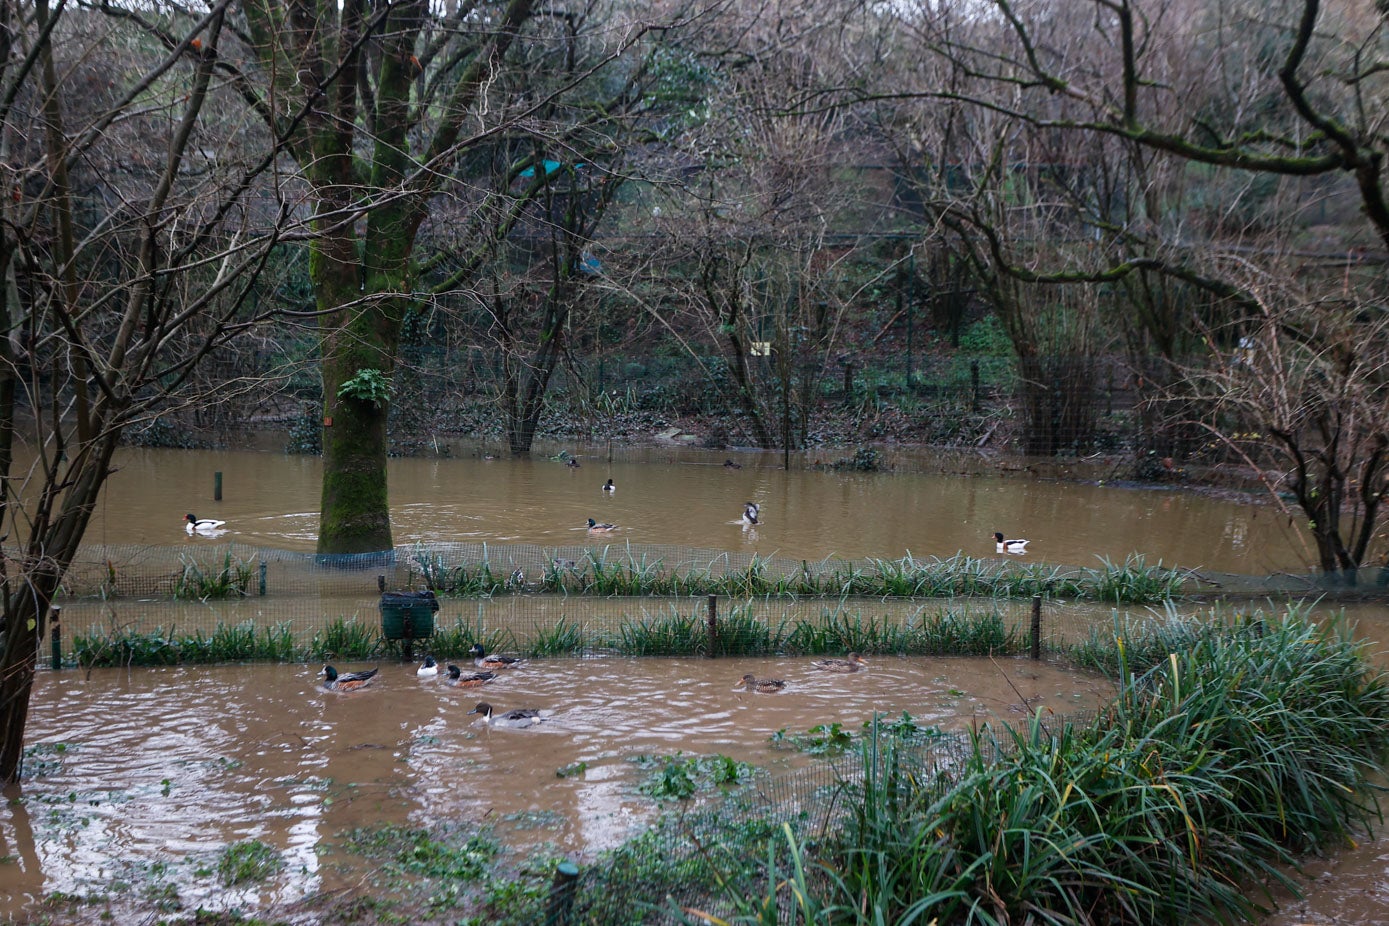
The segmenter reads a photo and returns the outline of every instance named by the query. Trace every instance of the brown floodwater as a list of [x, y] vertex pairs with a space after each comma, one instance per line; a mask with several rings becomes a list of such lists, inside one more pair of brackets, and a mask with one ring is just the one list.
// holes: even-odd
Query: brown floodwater
[[[29, 775], [0, 813], [0, 895], [8, 918], [20, 917], [34, 898], [57, 891], [104, 893], [112, 883], [165, 878], [187, 904], [256, 905], [359, 882], [364, 864], [343, 846], [353, 827], [486, 821], [517, 846], [551, 843], [579, 855], [615, 843], [649, 823], [658, 806], [638, 789], [647, 774], [638, 756], [723, 753], [782, 775], [809, 760], [768, 743], [772, 733], [836, 721], [854, 731], [875, 711], [911, 714], [918, 724], [956, 727], [986, 716], [1020, 720], [1023, 700], [1060, 712], [1085, 710], [1108, 696], [1105, 684], [1090, 677], [1034, 663], [881, 658], [853, 677], [813, 673], [805, 660], [636, 660], [608, 657], [533, 663], [484, 691], [497, 708], [536, 707], [555, 712], [538, 730], [488, 730], [467, 713], [479, 697], [413, 678], [410, 668], [387, 662], [374, 689], [351, 695], [326, 694], [315, 685], [316, 665], [41, 672], [29, 729]], [[593, 543], [730, 552], [792, 559], [994, 556], [993, 530], [1031, 539], [1027, 560], [1087, 566], [1137, 553], [1168, 565], [1245, 575], [1309, 571], [1304, 537], [1274, 509], [1175, 490], [944, 473], [843, 473], [780, 467], [780, 457], [667, 449], [622, 452], [609, 464], [605, 449], [572, 447], [582, 466], [459, 450], [451, 458], [391, 460], [390, 489], [395, 542], [524, 544], [553, 549]], [[109, 549], [131, 548], [166, 572], [182, 550], [215, 553], [227, 544], [308, 552], [316, 546], [319, 459], [249, 451], [125, 450], [86, 538]], [[269, 595], [236, 602], [170, 603], [127, 592], [107, 602], [66, 602], [63, 623], [71, 632], [95, 623], [145, 630], [174, 623], [321, 621], [343, 614], [375, 620], [374, 575], [312, 578], [286, 588], [308, 566], [271, 562]], [[1306, 900], [1289, 904], [1270, 924], [1329, 923], [1389, 924], [1389, 842], [1374, 836], [1314, 868]], [[446, 602], [439, 619], [537, 626], [565, 617], [619, 613], [629, 605], [526, 595], [489, 602]], [[288, 862], [272, 882], [243, 891], [226, 891], [208, 871], [226, 845], [247, 838], [273, 845]], [[1389, 641], [1389, 608], [1367, 603], [1347, 609], [1370, 641]], [[756, 695], [730, 690], [744, 671], [787, 678], [784, 694]], [[228, 522], [217, 537], [188, 537], [181, 518], [189, 511]], [[762, 523], [750, 530], [736, 522], [746, 500], [762, 505]], [[583, 529], [588, 517], [618, 525], [615, 533], [592, 540]], [[581, 775], [561, 779], [556, 771], [585, 762]], [[222, 473], [223, 499], [213, 501], [214, 473]], [[1108, 615], [1073, 620], [1075, 632]]]
[[[638, 758], [721, 754], [781, 774], [810, 762], [803, 754], [770, 743], [777, 730], [803, 734], [817, 724], [838, 723], [855, 734], [877, 713], [896, 719], [907, 711], [918, 726], [948, 729], [983, 720], [1022, 721], [1030, 710], [1070, 713], [1092, 709], [1112, 694], [1107, 682], [1031, 661], [878, 657], [856, 674], [817, 671], [808, 659], [565, 659], [524, 663], [482, 689], [464, 690], [416, 677], [413, 665], [385, 664], [371, 688], [346, 694], [322, 691], [311, 665], [265, 665], [40, 673], [31, 712], [29, 773], [0, 816], [0, 851], [12, 860], [0, 868], [3, 913], [14, 918], [37, 898], [55, 891], [105, 896], [118, 884], [173, 883], [183, 903], [219, 909], [288, 902], [308, 894], [357, 884], [366, 863], [342, 847], [350, 830], [388, 825], [491, 824], [510, 846], [551, 844], [579, 858], [618, 843], [650, 822], [660, 805], [638, 789], [650, 772]], [[243, 891], [218, 885], [214, 871], [221, 850], [249, 838], [274, 846], [286, 863], [276, 878]], [[538, 727], [521, 730], [488, 728], [471, 710], [484, 698], [499, 710], [535, 707], [548, 715]], [[786, 690], [771, 695], [732, 690], [744, 673], [784, 679]], [[559, 777], [581, 762], [582, 773]]]
[[[445, 458], [390, 460], [389, 487], [394, 543], [485, 542], [557, 547], [587, 542], [649, 544], [741, 552], [815, 562], [826, 558], [995, 556], [993, 531], [1030, 540], [1028, 559], [1087, 567], [1141, 553], [1151, 563], [1245, 575], [1309, 571], [1310, 552], [1289, 519], [1265, 505], [1217, 499], [1173, 488], [1117, 488], [1107, 484], [1048, 481], [1033, 478], [922, 473], [849, 473], [781, 467], [780, 456], [742, 455], [740, 470], [723, 466], [728, 454], [671, 448], [606, 463], [600, 451], [584, 455], [577, 469], [541, 457], [487, 459], [474, 453]], [[228, 541], [285, 550], [312, 551], [316, 546], [321, 471], [319, 458], [250, 451], [129, 450], [122, 451], [86, 536], [91, 544], [205, 545]], [[188, 512], [228, 522], [222, 535], [189, 539], [182, 528]], [[747, 500], [761, 505], [761, 524], [745, 530], [738, 522]], [[591, 539], [586, 533], [587, 518], [616, 525], [616, 531]], [[215, 476], [222, 472], [222, 501], [214, 501]], [[618, 489], [609, 495], [600, 489], [610, 477]]]

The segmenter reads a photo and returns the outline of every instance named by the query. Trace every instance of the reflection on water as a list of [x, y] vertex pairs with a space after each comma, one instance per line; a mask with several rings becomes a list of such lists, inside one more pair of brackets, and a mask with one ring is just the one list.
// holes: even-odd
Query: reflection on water
[[[844, 473], [779, 469], [779, 458], [747, 457], [741, 470], [723, 467], [724, 454], [671, 450], [641, 461], [606, 462], [590, 455], [577, 470], [542, 458], [392, 459], [389, 471], [394, 542], [478, 541], [563, 546], [579, 543], [662, 544], [802, 559], [970, 555], [994, 557], [993, 531], [1030, 539], [1028, 559], [1087, 567], [1140, 552], [1151, 562], [1249, 575], [1307, 571], [1308, 552], [1287, 519], [1265, 506], [1217, 500], [1174, 489], [1141, 489], [1018, 478], [902, 473]], [[91, 544], [214, 544], [228, 541], [304, 552], [315, 549], [320, 491], [319, 459], [244, 451], [123, 450], [86, 536]], [[227, 521], [226, 533], [215, 538], [186, 537], [183, 518], [188, 513]], [[761, 505], [760, 523], [753, 529], [738, 523], [745, 501]], [[589, 518], [618, 525], [616, 532], [592, 539], [585, 530]], [[214, 475], [223, 472], [223, 500], [213, 501]], [[611, 477], [618, 491], [601, 491]]]
[[[816, 724], [837, 722], [855, 732], [875, 714], [910, 714], [919, 726], [951, 728], [982, 718], [1023, 719], [1030, 708], [1066, 712], [1091, 709], [1110, 694], [1104, 681], [1029, 661], [875, 657], [870, 668], [851, 675], [816, 671], [807, 659], [672, 660], [600, 658], [529, 662], [481, 690], [462, 690], [415, 678], [413, 665], [386, 664], [373, 688], [346, 695], [321, 691], [313, 667], [266, 665], [41, 674], [33, 702], [29, 774], [0, 826], [0, 850], [17, 860], [0, 868], [8, 916], [48, 891], [105, 893], [113, 880], [157, 861], [166, 865], [185, 903], [228, 905], [291, 900], [306, 893], [355, 883], [359, 864], [341, 849], [344, 834], [355, 827], [489, 821], [512, 845], [550, 842], [584, 854], [615, 844], [649, 821], [657, 806], [636, 789], [645, 773], [633, 760], [642, 755], [721, 754], [783, 773], [809, 760], [794, 751], [774, 748], [768, 739], [779, 729], [801, 734]], [[209, 872], [224, 846], [250, 838], [275, 846], [287, 862], [278, 878], [265, 885], [227, 893]], [[484, 697], [500, 711], [523, 706], [545, 710], [549, 719], [533, 730], [490, 729], [468, 712]], [[787, 680], [784, 693], [764, 696], [731, 690], [745, 671]], [[585, 763], [583, 774], [559, 778], [558, 769]]]

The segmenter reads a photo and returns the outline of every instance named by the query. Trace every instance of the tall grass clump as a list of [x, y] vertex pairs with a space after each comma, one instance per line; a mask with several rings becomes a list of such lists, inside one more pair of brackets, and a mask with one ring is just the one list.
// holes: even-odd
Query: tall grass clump
[[1155, 566], [1149, 566], [1142, 554], [1129, 554], [1122, 563], [1115, 563], [1101, 556], [1102, 568], [1088, 571], [1089, 581], [1084, 583], [1084, 596], [1096, 600], [1121, 604], [1149, 603], [1171, 600], [1180, 594], [1184, 582], [1183, 573], [1162, 567], [1160, 562]]
[[1166, 642], [1180, 645], [1139, 670], [1123, 654], [1154, 651], [1147, 643], [1131, 648], [1118, 636], [1115, 647], [1124, 684], [1114, 705], [1089, 726], [1044, 722], [1040, 714], [1024, 729], [974, 730], [967, 760], [957, 767], [928, 774], [885, 742], [866, 758], [860, 798], [834, 849], [821, 859], [828, 870], [843, 872], [844, 900], [858, 898], [875, 922], [897, 922], [914, 915], [922, 922], [1185, 923], [1249, 921], [1265, 912], [1247, 886], [1288, 880], [1285, 874], [1305, 852], [1337, 843], [1378, 817], [1371, 781], [1389, 744], [1389, 687], [1341, 627], [1319, 627], [1293, 611], [1255, 635], [1238, 629], [1215, 633], [1192, 627], [1183, 636], [1171, 625], [1154, 628]]
[[220, 566], [203, 562], [185, 553], [180, 555], [181, 569], [174, 579], [173, 594], [175, 599], [208, 600], [247, 596], [257, 568], [254, 562], [234, 557], [230, 546], [223, 556]]
[[448, 564], [442, 555], [417, 544], [411, 558], [414, 568], [418, 570], [426, 588], [436, 593], [466, 597], [489, 597], [504, 591], [508, 586], [506, 579], [498, 576], [492, 572], [485, 548], [482, 560], [472, 567], [464, 563]]

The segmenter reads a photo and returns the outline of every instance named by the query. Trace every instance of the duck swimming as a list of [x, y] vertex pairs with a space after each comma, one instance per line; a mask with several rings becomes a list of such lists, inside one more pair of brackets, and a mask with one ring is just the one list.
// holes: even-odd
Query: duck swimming
[[610, 477], [602, 487], [602, 491], [606, 493], [611, 494], [615, 492], [615, 485], [613, 479]]
[[519, 658], [497, 654], [487, 654], [481, 643], [475, 643], [470, 649], [470, 653], [474, 658], [475, 667], [488, 670], [513, 668], [520, 664], [523, 660]]
[[1000, 553], [1016, 554], [1020, 555], [1026, 553], [1025, 549], [1029, 541], [1025, 539], [1014, 539], [1006, 540], [1002, 532], [995, 532], [993, 536], [996, 542], [996, 551]]
[[750, 673], [744, 675], [739, 683], [734, 686], [734, 690], [744, 690], [761, 693], [775, 693], [784, 690], [786, 686], [786, 681], [778, 679], [759, 679], [754, 675]]
[[212, 533], [217, 531], [225, 525], [226, 521], [207, 518], [198, 518], [192, 513], [187, 513], [185, 517], [185, 530], [191, 535], [195, 533]]
[[616, 525], [609, 523], [598, 523], [592, 518], [588, 518], [588, 533], [607, 533], [616, 530]]
[[846, 658], [830, 658], [812, 662], [813, 667], [826, 671], [845, 673], [852, 673], [867, 665], [857, 652], [850, 652]]
[[726, 469], [735, 470], [741, 469], [743, 465], [736, 463], [730, 459], [726, 459], [723, 465]]
[[539, 710], [529, 709], [513, 709], [500, 714], [495, 713], [493, 707], [485, 702], [481, 702], [468, 714], [481, 714], [484, 720], [489, 726], [513, 728], [523, 728], [541, 723], [546, 719]]
[[576, 458], [570, 458], [566, 461], [565, 465], [570, 468], [579, 468], [582, 466]]
[[452, 664], [447, 666], [448, 684], [454, 687], [470, 688], [479, 687], [493, 680], [497, 677], [495, 673], [489, 671], [477, 672], [464, 676], [459, 666]]
[[326, 690], [342, 692], [353, 691], [363, 688], [370, 684], [379, 671], [379, 667], [364, 671], [340, 675], [332, 665], [325, 665], [320, 673], [324, 678], [323, 686]]
[[416, 675], [420, 678], [433, 678], [437, 676], [439, 671], [437, 663], [434, 656], [430, 655], [425, 657], [423, 664], [417, 670]]
[[760, 507], [756, 502], [745, 502], [745, 506], [741, 520], [744, 524], [751, 525], [755, 525], [759, 524]]

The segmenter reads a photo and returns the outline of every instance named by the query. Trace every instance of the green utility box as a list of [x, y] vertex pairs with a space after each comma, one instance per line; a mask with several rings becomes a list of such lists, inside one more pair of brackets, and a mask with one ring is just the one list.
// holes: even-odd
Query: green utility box
[[433, 636], [435, 623], [434, 615], [440, 608], [433, 590], [412, 592], [387, 592], [381, 595], [380, 605], [383, 637], [388, 641], [425, 639]]

